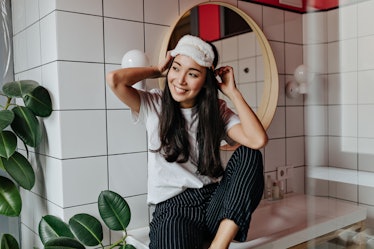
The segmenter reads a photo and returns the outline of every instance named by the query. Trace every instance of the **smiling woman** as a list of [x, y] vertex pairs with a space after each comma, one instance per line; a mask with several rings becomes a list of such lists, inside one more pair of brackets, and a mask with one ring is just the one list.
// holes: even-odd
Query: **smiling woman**
[[[186, 34], [194, 34], [216, 43], [229, 43], [228, 38], [235, 42], [229, 45], [238, 44], [245, 44], [245, 47], [236, 47], [234, 51], [238, 52], [238, 59], [229, 59], [228, 64], [233, 67], [234, 71], [237, 76], [237, 82], [239, 88], [246, 89], [251, 89], [259, 95], [254, 97], [256, 100], [254, 104], [252, 99], [246, 99], [248, 103], [252, 103], [251, 107], [256, 110], [256, 114], [266, 130], [269, 126], [274, 116], [278, 98], [278, 73], [274, 56], [268, 41], [259, 26], [245, 13], [241, 10], [229, 4], [221, 2], [207, 2], [195, 6], [182, 15], [169, 30], [169, 32], [165, 37], [160, 54], [160, 61], [164, 60], [166, 52], [174, 47], [179, 38]], [[261, 56], [254, 60], [249, 53], [248, 48], [253, 45], [254, 51], [256, 45], [261, 52]], [[244, 34], [251, 34], [254, 33], [255, 40], [245, 40], [241, 42], [239, 37], [244, 37]], [[256, 80], [247, 80], [249, 74], [256, 74]], [[164, 79], [159, 79], [160, 87], [164, 89]], [[244, 90], [243, 95], [248, 95], [253, 96], [253, 93], [249, 93], [248, 90]], [[208, 26], [211, 28], [209, 32], [204, 31], [204, 26]], [[246, 64], [240, 64], [243, 62], [254, 61], [254, 63]], [[217, 35], [212, 27], [218, 27]], [[203, 11], [207, 6], [210, 11]], [[212, 14], [212, 9], [216, 11], [216, 14]], [[238, 29], [232, 28], [233, 26], [241, 28]], [[203, 16], [209, 13], [209, 17]], [[212, 24], [212, 20], [216, 20], [216, 22]], [[218, 46], [218, 50], [224, 49]], [[242, 82], [241, 82], [241, 78], [246, 79]], [[246, 75], [243, 77], [238, 77], [240, 75]], [[205, 23], [208, 19], [210, 23]], [[229, 24], [235, 23], [234, 26]], [[256, 84], [255, 88], [251, 87]]]

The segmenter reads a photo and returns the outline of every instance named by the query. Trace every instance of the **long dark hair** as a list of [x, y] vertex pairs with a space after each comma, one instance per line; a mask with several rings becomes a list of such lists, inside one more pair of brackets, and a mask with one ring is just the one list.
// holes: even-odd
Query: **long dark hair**
[[[220, 108], [218, 98], [217, 78], [216, 80], [213, 68], [207, 68], [207, 73], [205, 82], [201, 90], [197, 96], [195, 111], [197, 115], [198, 123], [197, 134], [196, 134], [198, 146], [199, 156], [197, 168], [200, 174], [214, 177], [218, 177], [222, 175], [223, 169], [220, 157], [220, 143], [224, 133], [224, 123], [220, 113]], [[166, 81], [164, 93], [162, 99], [162, 109], [160, 117], [159, 133], [160, 135], [161, 145], [157, 152], [162, 152], [165, 159], [169, 162], [175, 162], [182, 163], [187, 162], [190, 156], [190, 147], [188, 131], [186, 125], [186, 121], [181, 111], [179, 103], [172, 98], [167, 82]], [[213, 66], [216, 67], [218, 60], [218, 53], [216, 47], [210, 43], [213, 49], [215, 56]]]

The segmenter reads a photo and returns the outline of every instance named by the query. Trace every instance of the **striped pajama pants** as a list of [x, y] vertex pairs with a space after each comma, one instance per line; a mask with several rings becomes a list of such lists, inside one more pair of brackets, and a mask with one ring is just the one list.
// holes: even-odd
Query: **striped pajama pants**
[[200, 189], [188, 189], [176, 196], [170, 199], [156, 205], [156, 206], [150, 226], [150, 249], [202, 249], [206, 243], [212, 240], [218, 229], [221, 220], [226, 219], [232, 220], [239, 226], [239, 230], [235, 238], [238, 241], [245, 241], [247, 235], [252, 214], [257, 207], [262, 197], [264, 186], [262, 155], [260, 151], [241, 146], [233, 154], [228, 163], [223, 177], [220, 183], [207, 185]]

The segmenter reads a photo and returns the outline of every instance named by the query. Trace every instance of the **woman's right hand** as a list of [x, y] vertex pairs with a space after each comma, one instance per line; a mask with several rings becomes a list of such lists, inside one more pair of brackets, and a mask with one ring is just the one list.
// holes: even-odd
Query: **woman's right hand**
[[167, 71], [170, 66], [171, 61], [172, 63], [173, 57], [171, 55], [170, 51], [168, 51], [164, 60], [161, 61], [158, 66], [158, 69], [161, 75], [161, 76], [165, 76]]

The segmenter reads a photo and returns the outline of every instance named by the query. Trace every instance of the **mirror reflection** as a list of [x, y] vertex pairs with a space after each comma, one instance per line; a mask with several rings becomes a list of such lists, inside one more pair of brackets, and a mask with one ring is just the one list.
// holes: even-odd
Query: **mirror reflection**
[[[219, 66], [228, 65], [234, 67], [236, 82], [238, 87], [248, 103], [255, 112], [258, 108], [263, 94], [264, 69], [262, 52], [255, 33], [247, 22], [233, 10], [224, 6], [216, 4], [203, 4], [194, 7], [188, 11], [180, 18], [171, 34], [168, 45], [168, 50], [173, 49], [180, 38], [186, 34], [190, 34], [201, 37], [204, 40], [212, 42], [217, 48], [220, 55]], [[225, 99], [232, 108], [234, 107], [222, 93], [221, 98]]]

